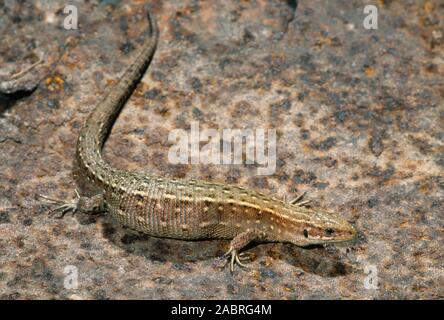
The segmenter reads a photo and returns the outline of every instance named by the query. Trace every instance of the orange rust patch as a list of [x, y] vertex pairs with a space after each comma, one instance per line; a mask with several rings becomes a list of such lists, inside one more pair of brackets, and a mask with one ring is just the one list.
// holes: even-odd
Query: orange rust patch
[[419, 187], [419, 191], [424, 194], [429, 193], [429, 185], [427, 184], [423, 184]]
[[372, 78], [370, 77], [374, 77], [376, 73], [375, 69], [371, 67], [367, 67], [364, 72], [365, 72], [366, 76]]
[[432, 13], [434, 10], [434, 4], [431, 2], [429, 1], [424, 4], [424, 10], [426, 14]]
[[46, 86], [49, 91], [58, 91], [63, 90], [64, 84], [64, 80], [58, 75], [55, 75], [48, 77], [45, 81]]

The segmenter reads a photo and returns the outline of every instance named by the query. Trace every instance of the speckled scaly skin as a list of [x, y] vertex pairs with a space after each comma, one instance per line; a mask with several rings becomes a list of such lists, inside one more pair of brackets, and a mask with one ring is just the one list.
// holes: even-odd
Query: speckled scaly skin
[[79, 196], [75, 203], [63, 204], [54, 210], [63, 212], [80, 210], [90, 212], [106, 208], [109, 213], [123, 224], [131, 228], [153, 236], [188, 240], [213, 238], [232, 239], [227, 255], [231, 261], [231, 271], [236, 263], [243, 266], [240, 250], [251, 241], [264, 242], [288, 242], [301, 246], [349, 240], [355, 236], [356, 231], [350, 224], [335, 214], [322, 210], [306, 208], [298, 199], [288, 202], [237, 186], [192, 180], [188, 181], [162, 178], [156, 176], [124, 171], [113, 168], [101, 158], [101, 150], [105, 140], [119, 112], [148, 67], [155, 50], [158, 38], [157, 23], [149, 16], [151, 36], [135, 60], [118, 82], [95, 108], [89, 116], [79, 135], [77, 147], [77, 155], [80, 166], [89, 181], [97, 186], [103, 192], [91, 198]]

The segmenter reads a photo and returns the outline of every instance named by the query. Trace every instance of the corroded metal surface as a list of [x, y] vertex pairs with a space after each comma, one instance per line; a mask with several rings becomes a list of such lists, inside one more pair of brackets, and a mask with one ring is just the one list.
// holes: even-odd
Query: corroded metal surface
[[[250, 248], [255, 255], [251, 272], [218, 271], [224, 262], [218, 258], [228, 247], [227, 241], [186, 242], [153, 238], [119, 227], [106, 216], [88, 217], [80, 215], [59, 220], [47, 219], [47, 207], [35, 200], [35, 193], [46, 193], [62, 198], [74, 197], [73, 159], [78, 129], [107, 86], [115, 80], [145, 40], [145, 6], [138, 1], [113, 8], [113, 1], [79, 6], [80, 31], [63, 30], [63, 2], [37, 1], [25, 4], [4, 2], [1, 8], [0, 33], [5, 36], [0, 45], [0, 66], [18, 64], [11, 72], [19, 72], [27, 56], [44, 54], [45, 62], [34, 71], [43, 78], [34, 92], [0, 97], [0, 298], [271, 298], [276, 299], [343, 298], [444, 298], [443, 250], [444, 82], [443, 6], [437, 1], [379, 2], [379, 30], [366, 30], [362, 27], [364, 2], [274, 1], [208, 3], [159, 1], [148, 6], [158, 18], [161, 34], [158, 50], [150, 70], [121, 114], [105, 147], [105, 159], [121, 169], [150, 171], [167, 177], [194, 178], [239, 184], [281, 197], [305, 190], [316, 205], [332, 207], [359, 228], [358, 240], [351, 244], [304, 249], [284, 244], [268, 244]], [[168, 163], [168, 133], [175, 128], [189, 129], [191, 121], [199, 121], [201, 128], [277, 128], [277, 173], [268, 177], [257, 176], [255, 165], [175, 165]], [[74, 291], [63, 287], [65, 266], [74, 265], [79, 271], [79, 287]], [[369, 271], [377, 271], [378, 289], [368, 288]]]

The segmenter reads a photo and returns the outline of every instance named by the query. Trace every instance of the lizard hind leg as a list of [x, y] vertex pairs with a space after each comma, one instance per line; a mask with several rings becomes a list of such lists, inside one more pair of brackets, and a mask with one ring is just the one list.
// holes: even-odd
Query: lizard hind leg
[[105, 210], [105, 202], [103, 194], [98, 194], [92, 197], [80, 196], [77, 190], [75, 190], [76, 195], [76, 199], [72, 201], [67, 201], [55, 198], [52, 198], [45, 195], [39, 194], [38, 195], [44, 202], [55, 205], [57, 206], [49, 211], [48, 214], [51, 216], [55, 216], [59, 218], [63, 218], [67, 212], [72, 212], [73, 215], [78, 211], [91, 214], [102, 212]]
[[259, 236], [253, 231], [246, 231], [239, 234], [231, 241], [229, 250], [223, 256], [228, 258], [227, 264], [229, 261], [230, 268], [230, 272], [233, 273], [235, 264], [240, 265], [238, 266], [245, 269], [249, 269], [249, 267], [241, 261], [250, 260], [250, 258], [244, 253], [240, 253], [240, 250], [246, 246], [249, 243], [257, 238]]

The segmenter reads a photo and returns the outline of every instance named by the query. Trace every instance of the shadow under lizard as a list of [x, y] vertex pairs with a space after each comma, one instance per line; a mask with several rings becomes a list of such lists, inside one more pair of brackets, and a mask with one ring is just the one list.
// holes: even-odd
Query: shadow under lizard
[[352, 240], [356, 234], [355, 228], [337, 214], [325, 210], [308, 208], [305, 201], [301, 201], [302, 196], [288, 202], [251, 190], [238, 186], [195, 180], [168, 179], [157, 176], [125, 171], [114, 168], [102, 159], [101, 150], [117, 116], [146, 71], [154, 54], [158, 39], [157, 23], [149, 13], [150, 38], [143, 46], [141, 52], [119, 80], [109, 91], [88, 117], [79, 134], [76, 153], [80, 167], [89, 182], [95, 184], [102, 192], [92, 197], [78, 196], [74, 202], [66, 202], [41, 195], [45, 200], [58, 205], [51, 213], [59, 212], [62, 216], [67, 212], [83, 211], [89, 213], [95, 213], [106, 210], [122, 224], [141, 232], [152, 236], [188, 240], [211, 239], [232, 239], [229, 249], [225, 255], [229, 258], [231, 272], [235, 264], [246, 267], [243, 261], [247, 258], [239, 251], [251, 242], [288, 242], [300, 246]]

